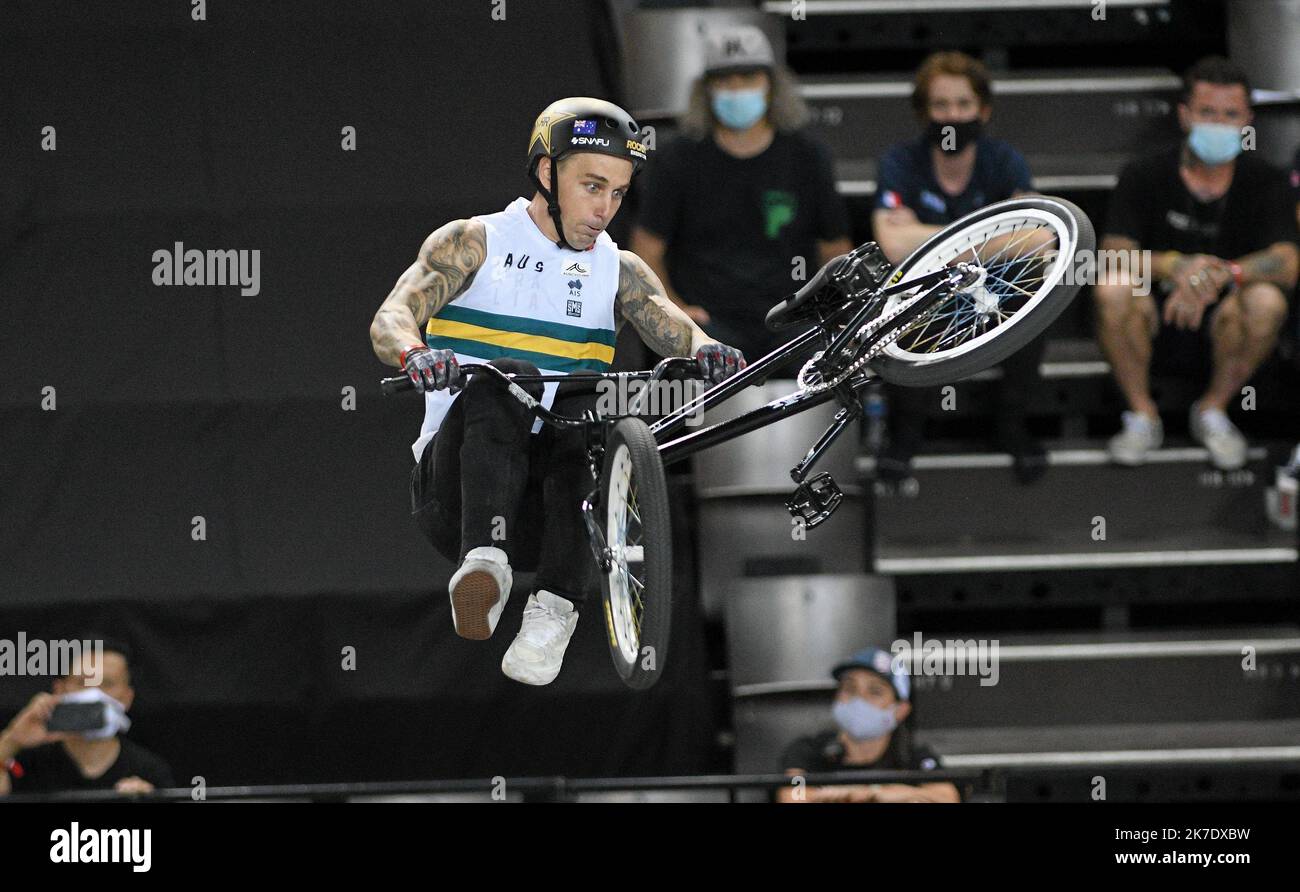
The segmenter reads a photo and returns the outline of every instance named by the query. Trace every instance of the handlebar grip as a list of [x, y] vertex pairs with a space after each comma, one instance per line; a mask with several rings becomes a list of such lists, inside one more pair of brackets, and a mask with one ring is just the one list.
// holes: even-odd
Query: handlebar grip
[[414, 382], [406, 375], [392, 377], [381, 379], [381, 390], [384, 395], [391, 395], [401, 391], [414, 389]]

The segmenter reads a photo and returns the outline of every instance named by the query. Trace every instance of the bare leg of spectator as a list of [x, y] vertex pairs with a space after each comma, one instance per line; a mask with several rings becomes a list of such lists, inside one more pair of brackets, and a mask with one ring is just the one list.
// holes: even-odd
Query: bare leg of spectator
[[1154, 299], [1149, 295], [1135, 294], [1132, 286], [1125, 278], [1113, 284], [1098, 284], [1094, 289], [1099, 343], [1110, 365], [1118, 386], [1132, 410], [1152, 418], [1158, 417], [1158, 409], [1150, 393], [1149, 373], [1152, 351], [1152, 342], [1159, 325]]
[[1208, 389], [1197, 405], [1202, 409], [1214, 409], [1225, 411], [1229, 403], [1241, 395], [1241, 389], [1259, 366], [1272, 352], [1287, 314], [1286, 300], [1277, 286], [1271, 283], [1257, 282], [1247, 286], [1239, 293], [1223, 299], [1215, 311], [1211, 331], [1214, 352], [1212, 377]]

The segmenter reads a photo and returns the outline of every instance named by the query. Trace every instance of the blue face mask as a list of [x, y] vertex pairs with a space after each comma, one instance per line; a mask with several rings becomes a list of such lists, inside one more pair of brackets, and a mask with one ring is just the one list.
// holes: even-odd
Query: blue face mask
[[1204, 123], [1194, 123], [1192, 127], [1188, 139], [1189, 146], [1194, 154], [1203, 162], [1210, 165], [1224, 164], [1234, 159], [1241, 152], [1241, 133], [1234, 125]]
[[892, 708], [887, 709], [878, 707], [861, 698], [856, 697], [846, 701], [835, 701], [832, 711], [833, 716], [839, 727], [855, 740], [866, 740], [880, 738], [893, 731], [898, 726]]
[[766, 91], [762, 88], [745, 90], [717, 90], [712, 93], [712, 110], [720, 122], [727, 128], [738, 130], [746, 130], [758, 122], [767, 111]]

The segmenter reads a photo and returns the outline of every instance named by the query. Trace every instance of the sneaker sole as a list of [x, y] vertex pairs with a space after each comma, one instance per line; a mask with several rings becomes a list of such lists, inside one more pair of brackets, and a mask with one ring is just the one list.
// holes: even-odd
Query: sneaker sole
[[455, 618], [455, 628], [459, 636], [471, 640], [487, 640], [494, 633], [488, 622], [488, 615], [500, 599], [501, 594], [496, 579], [487, 571], [471, 571], [459, 580], [451, 596]]
[[555, 680], [559, 673], [559, 667], [552, 673], [545, 675], [522, 668], [517, 664], [507, 659], [503, 659], [502, 670], [506, 677], [521, 683], [536, 686], [544, 686]]

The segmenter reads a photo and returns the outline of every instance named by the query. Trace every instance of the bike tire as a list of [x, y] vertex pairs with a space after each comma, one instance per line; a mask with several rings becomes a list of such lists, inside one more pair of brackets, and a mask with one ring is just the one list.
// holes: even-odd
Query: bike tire
[[615, 558], [609, 572], [601, 573], [602, 602], [610, 654], [620, 678], [631, 688], [641, 690], [651, 687], [662, 675], [668, 651], [672, 606], [672, 535], [667, 486], [663, 466], [653, 434], [643, 420], [629, 417], [619, 420], [612, 428], [606, 442], [600, 483], [601, 503], [600, 517], [607, 545], [616, 549], [633, 538], [628, 534], [620, 544], [618, 526], [624, 520], [618, 512], [632, 502], [639, 517], [641, 556], [641, 612], [639, 624], [631, 622], [636, 607], [632, 599], [635, 587], [621, 574], [622, 568]]
[[[868, 365], [887, 382], [907, 387], [925, 387], [952, 383], [971, 376], [1004, 361], [1044, 331], [1072, 301], [1080, 289], [1080, 284], [1062, 279], [1021, 318], [999, 327], [997, 336], [969, 351], [950, 357], [940, 356], [928, 361], [917, 361], [883, 352]], [[1052, 196], [1035, 196], [999, 202], [965, 216], [934, 235], [909, 255], [896, 269], [890, 279], [891, 283], [900, 281], [933, 249], [962, 230], [1009, 211], [1032, 210], [1054, 215], [1075, 234], [1074, 255], [1095, 250], [1096, 240], [1093, 226], [1087, 215], [1072, 202]]]

